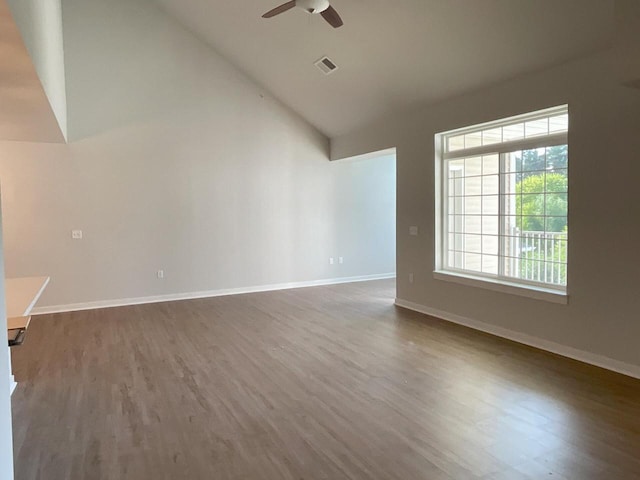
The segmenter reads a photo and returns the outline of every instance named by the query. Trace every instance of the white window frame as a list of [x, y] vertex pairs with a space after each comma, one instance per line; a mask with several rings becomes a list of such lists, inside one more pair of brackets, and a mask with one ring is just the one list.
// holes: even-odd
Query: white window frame
[[[448, 233], [445, 220], [448, 214], [448, 177], [444, 169], [446, 160], [492, 154], [500, 155], [500, 173], [502, 179], [504, 156], [515, 151], [564, 145], [568, 145], [568, 131], [550, 134], [446, 152], [447, 139], [453, 137], [488, 129], [502, 127], [556, 115], [569, 114], [568, 104], [551, 108], [503, 119], [444, 132], [435, 135], [435, 202], [436, 214], [435, 263], [434, 278], [445, 281], [471, 286], [563, 304], [567, 304], [568, 290], [566, 286], [555, 285], [498, 275], [455, 269], [447, 266], [445, 255], [449, 254], [448, 243]], [[501, 247], [499, 256], [501, 263], [504, 258]]]

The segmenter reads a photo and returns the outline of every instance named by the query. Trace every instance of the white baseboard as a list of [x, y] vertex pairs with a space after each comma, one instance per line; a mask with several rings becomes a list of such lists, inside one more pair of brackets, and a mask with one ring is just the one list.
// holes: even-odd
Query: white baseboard
[[279, 290], [357, 282], [395, 278], [396, 273], [379, 274], [308, 281], [245, 287], [163, 295], [89, 302], [63, 305], [35, 307], [31, 314], [36, 315], [67, 312], [124, 306], [204, 298], [251, 293], [265, 292]]
[[581, 350], [508, 329], [465, 317], [404, 300], [396, 298], [395, 302], [397, 306], [435, 317], [513, 341], [589, 364], [632, 377], [640, 379], [640, 366], [626, 363], [604, 356]]

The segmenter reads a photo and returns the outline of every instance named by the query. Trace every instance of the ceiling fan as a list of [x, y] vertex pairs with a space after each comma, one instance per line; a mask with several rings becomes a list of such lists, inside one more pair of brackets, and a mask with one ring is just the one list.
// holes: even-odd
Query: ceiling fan
[[298, 7], [310, 14], [320, 14], [329, 24], [335, 28], [337, 28], [343, 25], [343, 21], [335, 9], [330, 5], [329, 0], [291, 0], [269, 11], [262, 16], [264, 18], [270, 18], [285, 12], [295, 7]]

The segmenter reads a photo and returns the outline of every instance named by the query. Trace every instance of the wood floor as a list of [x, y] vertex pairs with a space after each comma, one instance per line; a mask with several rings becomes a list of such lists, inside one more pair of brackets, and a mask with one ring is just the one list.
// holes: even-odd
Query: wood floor
[[392, 306], [393, 281], [370, 282], [34, 317], [25, 345], [14, 350], [14, 366], [19, 385], [13, 396], [16, 480], [171, 479], [303, 480], [326, 479], [504, 479], [640, 479], [640, 382]]

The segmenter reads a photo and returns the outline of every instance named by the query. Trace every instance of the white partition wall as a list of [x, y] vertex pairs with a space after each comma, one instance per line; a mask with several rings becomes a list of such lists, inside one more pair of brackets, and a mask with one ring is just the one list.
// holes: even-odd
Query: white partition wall
[[[0, 354], [0, 480], [13, 480], [13, 474], [12, 431], [11, 408], [11, 391], [13, 388], [13, 378], [11, 374], [10, 355]], [[6, 323], [7, 324], [5, 302], [4, 275], [4, 265], [2, 243], [2, 230], [1, 213], [0, 216], [0, 345], [8, 346]]]

